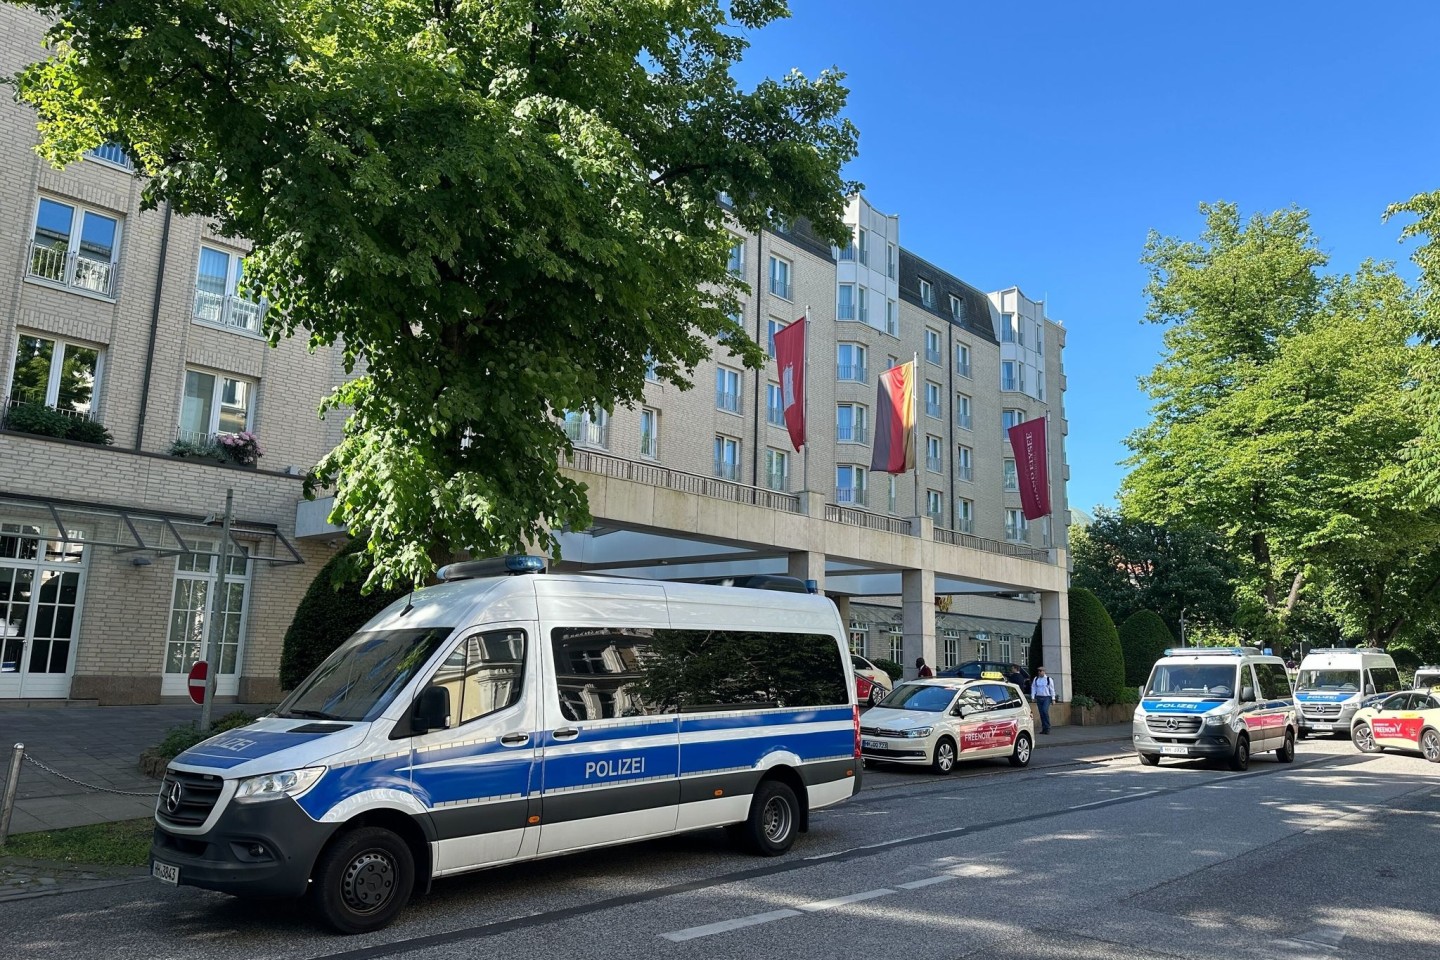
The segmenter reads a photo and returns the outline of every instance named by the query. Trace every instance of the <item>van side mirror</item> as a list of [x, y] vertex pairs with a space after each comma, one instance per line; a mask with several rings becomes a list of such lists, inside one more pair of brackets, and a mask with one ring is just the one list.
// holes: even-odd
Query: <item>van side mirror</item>
[[1256, 695], [1254, 687], [1249, 685], [1242, 687], [1239, 699], [1241, 703], [1256, 702]]
[[426, 687], [415, 701], [411, 718], [411, 729], [414, 734], [423, 734], [435, 730], [449, 729], [450, 723], [450, 696], [448, 688], [433, 684]]
[[1376, 693], [1376, 687], [1372, 684], [1366, 684], [1364, 690], [1365, 695], [1370, 695]]

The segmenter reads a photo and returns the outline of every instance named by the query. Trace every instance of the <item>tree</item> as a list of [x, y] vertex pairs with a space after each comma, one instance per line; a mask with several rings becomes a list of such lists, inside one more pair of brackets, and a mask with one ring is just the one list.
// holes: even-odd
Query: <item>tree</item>
[[298, 605], [291, 623], [283, 639], [280, 672], [281, 689], [291, 690], [345, 640], [389, 604], [405, 594], [405, 590], [377, 589], [363, 595], [360, 588], [364, 578], [363, 543], [353, 539], [320, 569]]
[[1134, 687], [1145, 684], [1155, 662], [1163, 656], [1166, 649], [1174, 645], [1174, 639], [1163, 619], [1155, 612], [1148, 610], [1138, 610], [1123, 621], [1117, 630], [1124, 657], [1126, 686]]
[[1175, 525], [1150, 523], [1101, 507], [1088, 527], [1072, 527], [1070, 538], [1074, 566], [1072, 584], [1090, 589], [1116, 620], [1124, 621], [1139, 610], [1156, 611], [1172, 633], [1178, 633], [1182, 614], [1191, 622], [1233, 623], [1236, 611], [1233, 584], [1240, 571], [1224, 548], [1218, 536], [1202, 530]]
[[1073, 694], [1086, 694], [1102, 704], [1113, 704], [1122, 701], [1125, 678], [1125, 662], [1117, 629], [1108, 612], [1092, 592], [1084, 588], [1072, 587], [1069, 591], [1070, 645]]
[[313, 344], [340, 344], [351, 379], [326, 401], [325, 410], [350, 410], [342, 443], [319, 464], [309, 488], [334, 486], [333, 521], [366, 534], [374, 582], [418, 581], [454, 552], [497, 553], [531, 544], [554, 546], [552, 528], [589, 526], [584, 486], [562, 475], [563, 413], [632, 404], [642, 397], [647, 367], [681, 387], [716, 346], [757, 367], [763, 354], [731, 315], [744, 284], [725, 270], [731, 223], [749, 230], [806, 217], [821, 236], [842, 243], [844, 198], [860, 187], [839, 174], [856, 152], [857, 132], [840, 116], [847, 94], [836, 71], [808, 80], [796, 72], [743, 91], [730, 73], [748, 45], [743, 33], [789, 15], [784, 0], [492, 0], [410, 0], [169, 3], [161, 0], [9, 0], [58, 18], [49, 35], [53, 55], [17, 76], [18, 96], [38, 110], [44, 156], [61, 166], [105, 140], [117, 141], [138, 161], [148, 205], [169, 200], [177, 212], [214, 218], [221, 233], [254, 241], [245, 280], [277, 307], [265, 319], [271, 341], [304, 330]]

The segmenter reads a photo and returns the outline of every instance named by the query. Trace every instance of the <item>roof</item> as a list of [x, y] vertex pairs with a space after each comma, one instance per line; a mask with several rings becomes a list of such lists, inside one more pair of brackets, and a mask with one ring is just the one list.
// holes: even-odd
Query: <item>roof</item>
[[[916, 307], [991, 343], [996, 343], [996, 315], [993, 305], [985, 293], [902, 247], [899, 256], [899, 278], [900, 298]], [[932, 284], [934, 295], [932, 304], [926, 304], [921, 299], [919, 282], [923, 278]], [[961, 303], [960, 318], [956, 318], [951, 314], [950, 299], [954, 295]]]

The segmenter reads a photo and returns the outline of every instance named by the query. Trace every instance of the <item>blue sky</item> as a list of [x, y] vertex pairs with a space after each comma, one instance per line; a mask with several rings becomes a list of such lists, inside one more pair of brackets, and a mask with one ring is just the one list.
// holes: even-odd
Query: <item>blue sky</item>
[[1246, 214], [1294, 205], [1305, 208], [1335, 271], [1349, 272], [1364, 258], [1398, 260], [1406, 276], [1415, 276], [1396, 221], [1380, 223], [1386, 205], [1440, 187], [1439, 59], [1440, 4], [1416, 2], [1077, 2], [975, 3], [968, 0], [792, 0], [793, 18], [759, 31], [738, 75], [745, 81], [798, 68], [809, 76], [833, 64], [848, 73], [850, 116], [861, 131], [860, 155], [847, 172], [880, 210], [900, 215], [902, 243], [986, 291], [1017, 284], [1032, 298], [1048, 298], [1050, 316], [1067, 326], [1069, 502], [1080, 509], [1112, 503], [1124, 472], [1124, 436], [1147, 421], [1148, 400], [1135, 383], [1159, 358], [1161, 328], [1143, 324], [1145, 272], [1139, 261], [1148, 230], [1192, 238], [1202, 227], [1196, 209], [1201, 200], [1233, 200]]

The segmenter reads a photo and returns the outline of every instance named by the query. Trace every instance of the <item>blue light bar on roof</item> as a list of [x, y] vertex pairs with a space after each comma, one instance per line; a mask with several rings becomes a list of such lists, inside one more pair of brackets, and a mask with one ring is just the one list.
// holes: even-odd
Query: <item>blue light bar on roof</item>
[[538, 556], [520, 555], [510, 555], [504, 557], [460, 562], [443, 566], [437, 572], [437, 578], [444, 582], [509, 575], [536, 574], [546, 572], [547, 566], [546, 558]]
[[1260, 653], [1260, 649], [1253, 647], [1199, 647], [1165, 648], [1164, 656], [1191, 655], [1224, 655], [1237, 656], [1256, 655]]

